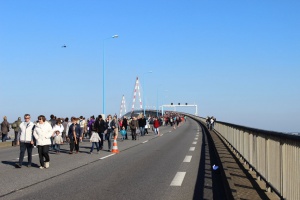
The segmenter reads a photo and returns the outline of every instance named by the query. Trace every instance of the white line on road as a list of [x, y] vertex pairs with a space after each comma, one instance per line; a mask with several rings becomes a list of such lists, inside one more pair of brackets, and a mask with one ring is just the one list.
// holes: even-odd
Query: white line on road
[[186, 156], [184, 160], [182, 161], [185, 162], [191, 162], [192, 156]]
[[170, 186], [181, 186], [186, 173], [187, 172], [177, 172], [177, 173], [171, 183]]
[[98, 159], [104, 159], [109, 157], [115, 155], [114, 153], [107, 156], [105, 156], [101, 158]]
[[163, 134], [159, 135], [162, 136], [163, 136]]
[[168, 131], [171, 132], [173, 131]]
[[195, 141], [191, 144], [197, 144], [197, 142]]
[[195, 147], [190, 147], [189, 151], [194, 151], [195, 149]]
[[143, 144], [148, 142], [148, 140], [145, 141], [141, 143], [143, 143]]
[[195, 138], [195, 140], [198, 140], [198, 138]]

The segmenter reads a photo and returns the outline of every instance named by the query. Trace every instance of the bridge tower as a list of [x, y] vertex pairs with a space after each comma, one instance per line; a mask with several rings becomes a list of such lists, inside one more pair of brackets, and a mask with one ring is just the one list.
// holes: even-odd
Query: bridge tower
[[126, 114], [126, 104], [125, 97], [123, 94], [120, 108], [120, 112], [119, 116], [121, 117], [124, 109], [124, 114]]
[[134, 89], [133, 101], [132, 106], [132, 112], [134, 112], [135, 105], [136, 103], [136, 98], [138, 94], [139, 97], [139, 108], [141, 109], [143, 108], [141, 96], [140, 87], [139, 79], [137, 76]]

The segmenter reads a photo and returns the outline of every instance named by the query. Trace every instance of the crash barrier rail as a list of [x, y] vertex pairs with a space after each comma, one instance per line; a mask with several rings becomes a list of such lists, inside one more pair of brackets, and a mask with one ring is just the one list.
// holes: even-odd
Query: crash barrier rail
[[[300, 138], [298, 135], [292, 135], [283, 133], [258, 129], [222, 122], [215, 122], [213, 129], [222, 136], [228, 144], [241, 158], [249, 167], [250, 169], [255, 171], [258, 179], [266, 182], [266, 187], [268, 191], [277, 193], [282, 199], [300, 200]], [[203, 123], [207, 123], [205, 118], [200, 118]]]

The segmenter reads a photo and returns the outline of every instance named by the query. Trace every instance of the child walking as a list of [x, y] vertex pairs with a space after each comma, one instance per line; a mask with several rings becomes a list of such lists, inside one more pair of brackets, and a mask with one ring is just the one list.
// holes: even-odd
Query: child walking
[[90, 152], [91, 155], [94, 149], [94, 145], [96, 145], [97, 151], [98, 154], [99, 152], [99, 141], [101, 141], [101, 138], [100, 138], [98, 133], [97, 133], [95, 128], [93, 126], [92, 130], [92, 134], [90, 138], [90, 142], [92, 142], [92, 146]]
[[59, 154], [60, 152], [60, 144], [63, 144], [63, 140], [61, 136], [60, 131], [55, 131], [55, 133], [53, 141], [54, 145], [54, 149], [56, 150], [56, 154]]
[[124, 141], [126, 137], [126, 133], [127, 134], [124, 126], [123, 126], [121, 131], [120, 132], [122, 136], [122, 141]]

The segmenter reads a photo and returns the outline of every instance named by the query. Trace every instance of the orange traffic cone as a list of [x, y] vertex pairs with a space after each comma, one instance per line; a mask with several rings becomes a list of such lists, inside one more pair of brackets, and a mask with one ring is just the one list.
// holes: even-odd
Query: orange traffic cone
[[112, 153], [119, 153], [119, 150], [118, 149], [116, 137], [115, 136], [113, 144]]

